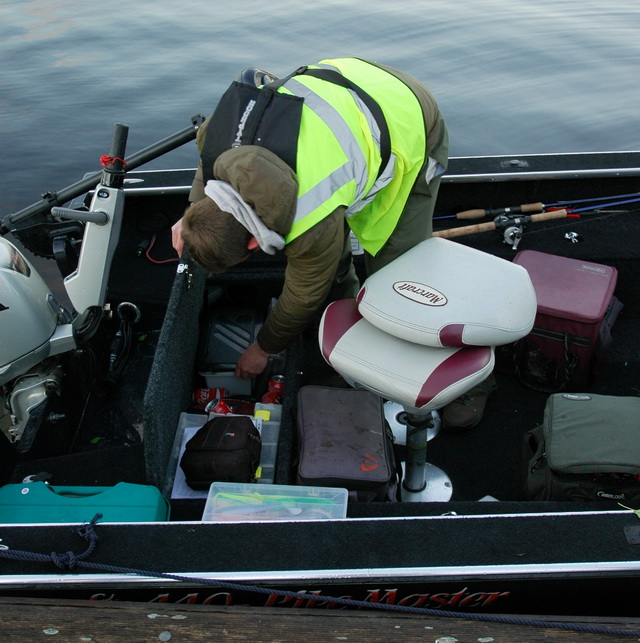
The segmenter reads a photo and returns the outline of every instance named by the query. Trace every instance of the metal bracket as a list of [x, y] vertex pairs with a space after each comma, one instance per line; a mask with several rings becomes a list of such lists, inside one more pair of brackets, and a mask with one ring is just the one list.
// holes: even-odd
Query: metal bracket
[[636, 545], [640, 544], [640, 526], [634, 526], [632, 527], [625, 527], [624, 530], [625, 536], [628, 544], [632, 545]]

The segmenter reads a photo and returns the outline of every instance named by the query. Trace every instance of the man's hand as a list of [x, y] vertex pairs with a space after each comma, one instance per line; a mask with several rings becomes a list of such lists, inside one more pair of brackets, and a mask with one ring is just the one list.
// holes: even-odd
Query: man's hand
[[257, 342], [253, 342], [240, 357], [237, 363], [234, 376], [246, 379], [259, 375], [264, 371], [267, 365], [270, 354], [261, 349]]
[[182, 236], [182, 217], [173, 225], [171, 229], [172, 235], [172, 245], [176, 251], [179, 257], [181, 257], [183, 252], [184, 242]]

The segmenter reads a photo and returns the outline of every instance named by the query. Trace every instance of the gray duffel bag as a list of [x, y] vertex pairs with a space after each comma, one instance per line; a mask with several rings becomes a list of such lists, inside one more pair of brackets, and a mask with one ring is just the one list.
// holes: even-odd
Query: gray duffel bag
[[620, 502], [640, 502], [640, 398], [597, 395], [582, 393], [558, 393], [550, 396], [547, 401], [542, 424], [526, 434], [524, 448], [525, 477], [524, 492], [526, 499], [559, 501], [574, 500], [585, 501], [606, 500]]

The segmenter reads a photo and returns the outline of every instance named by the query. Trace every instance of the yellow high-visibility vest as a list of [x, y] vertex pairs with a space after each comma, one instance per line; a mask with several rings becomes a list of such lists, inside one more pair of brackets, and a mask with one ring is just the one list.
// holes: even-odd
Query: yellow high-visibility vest
[[299, 186], [296, 217], [284, 242], [290, 243], [340, 206], [346, 207], [348, 223], [365, 250], [374, 256], [383, 247], [395, 228], [416, 178], [426, 159], [426, 136], [423, 113], [419, 102], [412, 90], [398, 78], [371, 63], [355, 58], [322, 60], [308, 68], [337, 70], [376, 101], [384, 114], [391, 142], [391, 154], [386, 167], [381, 167], [380, 127], [371, 111], [354, 91], [306, 74], [293, 75], [277, 91], [304, 97], [301, 123], [297, 146], [296, 169]]

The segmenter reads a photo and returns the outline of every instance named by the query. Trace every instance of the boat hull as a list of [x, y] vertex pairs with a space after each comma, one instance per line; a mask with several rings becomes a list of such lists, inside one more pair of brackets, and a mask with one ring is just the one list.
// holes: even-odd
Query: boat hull
[[[633, 590], [640, 576], [638, 516], [615, 503], [527, 502], [521, 496], [522, 463], [520, 449], [523, 433], [541, 420], [547, 394], [527, 389], [507, 375], [500, 380], [501, 401], [488, 406], [486, 423], [472, 433], [440, 437], [429, 446], [429, 459], [449, 472], [454, 482], [454, 500], [444, 503], [364, 503], [350, 506], [347, 520], [321, 522], [202, 523], [202, 501], [173, 500], [171, 523], [97, 524], [98, 546], [78, 569], [59, 571], [51, 561], [4, 559], [0, 585], [1, 595], [193, 603], [335, 609], [354, 607], [321, 599], [346, 597], [369, 604], [401, 605], [428, 609], [511, 614], [556, 614], [633, 616], [638, 612]], [[126, 183], [127, 207], [121, 244], [112, 271], [109, 294], [114, 301], [138, 298], [151, 326], [160, 329], [141, 404], [144, 440], [136, 444], [147, 482], [165, 489], [170, 470], [176, 466], [173, 444], [180, 415], [189, 405], [198, 350], [199, 323], [212, 285], [196, 266], [176, 271], [176, 265], [144, 265], [134, 274], [127, 259], [141, 241], [135, 218], [163, 211], [170, 220], [183, 212], [193, 171], [131, 172]], [[499, 208], [534, 202], [544, 203], [635, 192], [640, 184], [640, 152], [453, 159], [441, 187], [436, 217], [474, 208]], [[632, 395], [640, 370], [640, 359], [633, 343], [640, 314], [638, 304], [640, 220], [630, 205], [624, 212], [595, 213], [581, 218], [527, 224], [516, 249], [496, 230], [458, 237], [458, 241], [511, 260], [519, 247], [612, 265], [619, 270], [617, 295], [625, 307], [612, 356], [617, 378], [599, 383], [599, 393]], [[297, 389], [313, 380], [308, 346], [302, 343], [289, 348], [284, 372], [286, 385], [274, 482], [289, 484], [295, 455], [294, 411]], [[242, 305], [266, 304], [278, 291], [285, 267], [281, 257], [253, 259], [218, 282]], [[69, 525], [0, 525], [2, 544], [16, 552], [83, 551], [84, 545]], [[435, 218], [434, 229], [443, 230], [470, 223], [452, 218]], [[565, 233], [574, 231], [583, 239], [575, 244]], [[161, 573], [191, 578], [179, 581]], [[114, 569], [91, 569], [93, 563]]]

